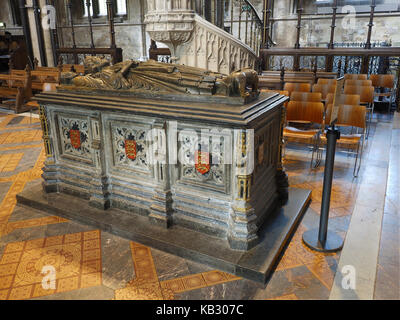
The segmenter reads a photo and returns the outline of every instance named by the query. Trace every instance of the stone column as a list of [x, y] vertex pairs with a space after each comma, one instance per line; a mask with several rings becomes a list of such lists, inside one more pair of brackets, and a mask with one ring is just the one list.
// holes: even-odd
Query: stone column
[[189, 41], [194, 30], [195, 18], [195, 12], [192, 7], [192, 1], [188, 0], [148, 0], [148, 12], [145, 16], [146, 29], [152, 40], [164, 43], [168, 46], [171, 51], [171, 57], [173, 63], [178, 59], [176, 54], [178, 46], [179, 46]]
[[[43, 36], [44, 40], [46, 57], [47, 61], [47, 65], [50, 67], [56, 67], [57, 65], [57, 61], [55, 61], [55, 56], [53, 52], [52, 43], [51, 36], [52, 38], [52, 30], [49, 25], [49, 28], [43, 28]], [[41, 16], [43, 20], [46, 17], [48, 13], [45, 9], [47, 5], [46, 0], [40, 0], [40, 4], [42, 9], [44, 9], [45, 10], [41, 10]]]
[[91, 146], [92, 152], [95, 156], [95, 168], [93, 169], [91, 182], [89, 205], [93, 207], [105, 210], [111, 207], [110, 195], [111, 193], [111, 182], [109, 177], [106, 171], [106, 161], [104, 152], [102, 152], [102, 142], [106, 138], [102, 137], [102, 136], [101, 119], [96, 116], [90, 116], [90, 124], [92, 128], [92, 141]]
[[231, 248], [241, 250], [247, 250], [256, 245], [258, 241], [255, 209], [251, 206], [251, 191], [253, 175], [254, 159], [254, 150], [253, 150], [254, 135], [252, 130], [235, 130], [235, 148], [234, 152], [235, 156], [234, 167], [235, 173], [233, 179], [234, 201], [231, 210], [231, 216], [229, 222], [228, 240]]
[[170, 188], [169, 167], [168, 165], [169, 161], [169, 149], [167, 137], [167, 123], [164, 121], [156, 121], [153, 127], [151, 138], [153, 138], [151, 142], [153, 149], [150, 153], [152, 154], [152, 160], [155, 174], [158, 184], [155, 188], [150, 209], [149, 219], [153, 222], [167, 228], [172, 224], [172, 196]]
[[43, 173], [42, 175], [43, 179], [42, 185], [43, 189], [46, 193], [59, 192], [57, 181], [57, 169], [55, 165], [55, 161], [54, 154], [53, 145], [50, 133], [50, 128], [48, 120], [48, 115], [47, 110], [43, 106], [39, 106], [39, 113], [42, 130], [43, 135], [42, 136], [44, 144], [44, 149], [46, 153], [46, 159], [44, 163]]

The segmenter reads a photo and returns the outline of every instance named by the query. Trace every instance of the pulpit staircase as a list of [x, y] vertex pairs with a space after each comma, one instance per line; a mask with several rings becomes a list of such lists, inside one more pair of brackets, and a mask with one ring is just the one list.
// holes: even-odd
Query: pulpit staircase
[[156, 42], [161, 42], [167, 45], [170, 50], [171, 57], [169, 61], [180, 64], [207, 69], [216, 72], [228, 74], [235, 70], [247, 67], [259, 70], [259, 52], [264, 38], [265, 30], [263, 22], [258, 12], [266, 12], [261, 9], [257, 10], [249, 0], [233, 0], [229, 1], [213, 0], [172, 0], [168, 1], [148, 0], [148, 12], [145, 19], [146, 29], [152, 39], [151, 58], [157, 57], [157, 52], [161, 55], [165, 54], [165, 49], [157, 49]]

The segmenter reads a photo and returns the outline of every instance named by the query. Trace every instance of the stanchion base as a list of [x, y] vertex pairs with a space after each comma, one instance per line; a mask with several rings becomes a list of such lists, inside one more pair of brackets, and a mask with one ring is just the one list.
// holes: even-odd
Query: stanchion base
[[327, 238], [326, 242], [324, 246], [320, 243], [318, 239], [319, 231], [317, 228], [312, 230], [306, 231], [303, 235], [303, 241], [310, 249], [321, 252], [335, 252], [341, 250], [343, 246], [343, 240], [340, 236], [333, 232], [328, 231]]

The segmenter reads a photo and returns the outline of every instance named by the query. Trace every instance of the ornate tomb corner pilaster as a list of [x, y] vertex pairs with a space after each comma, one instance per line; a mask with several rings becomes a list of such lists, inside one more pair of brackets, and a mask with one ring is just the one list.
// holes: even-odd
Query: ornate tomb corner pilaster
[[47, 112], [44, 106], [39, 105], [39, 117], [42, 129], [42, 136], [44, 144], [44, 149], [46, 154], [46, 158], [44, 164], [42, 176], [43, 180], [42, 185], [44, 192], [49, 193], [59, 192], [57, 180], [57, 169], [55, 163], [53, 145], [51, 140], [50, 129]]
[[169, 163], [168, 144], [166, 136], [167, 124], [165, 121], [156, 121], [154, 124], [150, 134], [151, 136], [151, 145], [149, 149], [150, 157], [150, 161], [152, 161], [154, 170], [154, 174], [157, 184], [157, 185], [154, 189], [154, 193], [152, 199], [152, 203], [150, 207], [149, 220], [153, 223], [166, 228], [170, 227], [172, 223], [172, 215], [173, 211], [172, 204], [173, 201], [170, 189], [169, 168], [168, 163]]
[[89, 205], [96, 208], [104, 210], [110, 209], [111, 205], [110, 194], [111, 182], [108, 176], [105, 171], [105, 163], [104, 154], [102, 154], [102, 146], [100, 122], [98, 118], [96, 117], [90, 119], [92, 136], [91, 145], [91, 149], [94, 154], [94, 164], [95, 168], [93, 177], [91, 181], [91, 186], [90, 191], [91, 195], [89, 201]]
[[235, 134], [235, 147], [234, 154], [236, 155], [235, 159], [234, 196], [234, 200], [231, 209], [232, 209], [229, 222], [228, 241], [232, 249], [247, 250], [255, 246], [258, 242], [257, 229], [257, 217], [254, 209], [251, 204], [251, 190], [253, 179], [254, 157], [253, 148], [254, 134], [254, 130], [238, 130]]
[[253, 247], [258, 243], [257, 229], [256, 220], [257, 222], [257, 217], [255, 213], [255, 209], [250, 205], [250, 198], [252, 175], [248, 175], [246, 176], [237, 176], [236, 179], [235, 195], [236, 197], [232, 206], [232, 210], [229, 223], [228, 241], [232, 249], [244, 250], [248, 250]]

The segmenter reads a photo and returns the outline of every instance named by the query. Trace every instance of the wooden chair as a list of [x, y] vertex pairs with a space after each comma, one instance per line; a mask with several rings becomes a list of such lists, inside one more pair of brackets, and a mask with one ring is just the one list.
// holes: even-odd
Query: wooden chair
[[372, 81], [370, 80], [345, 80], [345, 87], [346, 85], [351, 86], [372, 86]]
[[[395, 91], [394, 88], [394, 75], [390, 74], [371, 74], [370, 77], [371, 82], [372, 80], [372, 85], [375, 89], [376, 91], [379, 90], [379, 92], [375, 92], [374, 96], [379, 97], [389, 97], [389, 103], [388, 112], [390, 113], [391, 108], [392, 104], [393, 95]], [[389, 89], [388, 92], [384, 92], [385, 89]]]
[[[286, 111], [286, 123], [298, 123], [315, 125], [317, 128], [307, 129], [301, 129], [291, 126], [286, 126], [283, 131], [284, 143], [285, 149], [287, 144], [288, 143], [295, 143], [311, 145], [312, 147], [312, 156], [310, 166], [313, 167], [314, 155], [315, 151], [319, 151], [319, 138], [323, 129], [324, 119], [324, 105], [320, 102], [309, 102], [289, 101]], [[317, 153], [317, 157], [315, 167], [320, 163], [319, 153]]]
[[291, 94], [291, 93], [295, 91], [298, 92], [311, 92], [311, 84], [309, 83], [296, 83], [286, 82], [284, 86], [284, 91], [288, 91], [290, 96]]
[[336, 79], [329, 79], [319, 78], [317, 82], [318, 85], [328, 85], [330, 86], [335, 85], [336, 87], [337, 81]]
[[335, 94], [336, 90], [336, 83], [332, 85], [328, 84], [315, 84], [312, 89], [312, 92], [321, 93], [322, 99], [324, 102], [327, 98], [327, 95], [330, 94]]
[[345, 74], [344, 77], [345, 81], [348, 80], [368, 80], [368, 75], [366, 74]]
[[[363, 151], [366, 135], [366, 107], [359, 105], [339, 105], [338, 115], [337, 117], [336, 126], [349, 127], [353, 127], [361, 129], [362, 133], [350, 134], [345, 134], [341, 133], [340, 137], [337, 141], [337, 147], [354, 151], [348, 153], [356, 155], [353, 172], [353, 176], [357, 177], [361, 164]], [[325, 123], [330, 123], [333, 104], [328, 104], [327, 109]], [[323, 133], [320, 140], [322, 145], [327, 143], [326, 133]]]
[[[337, 102], [338, 104], [351, 105], [359, 105], [360, 103], [360, 96], [358, 95], [343, 94], [339, 96], [339, 101]], [[328, 94], [327, 97], [326, 102], [326, 106], [333, 103], [334, 95], [335, 94]]]
[[370, 125], [373, 117], [374, 107], [374, 87], [370, 86], [345, 86], [344, 91], [345, 94], [359, 95], [360, 97], [360, 104], [365, 105], [366, 105], [366, 109], [368, 114], [367, 127], [367, 136], [366, 138], [368, 139], [370, 129]]
[[291, 93], [290, 97], [290, 101], [309, 102], [322, 102], [322, 94], [317, 92], [297, 92], [295, 91]]

